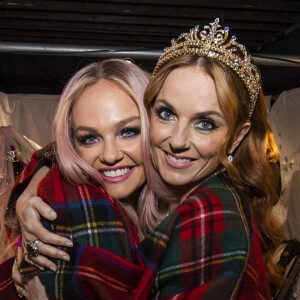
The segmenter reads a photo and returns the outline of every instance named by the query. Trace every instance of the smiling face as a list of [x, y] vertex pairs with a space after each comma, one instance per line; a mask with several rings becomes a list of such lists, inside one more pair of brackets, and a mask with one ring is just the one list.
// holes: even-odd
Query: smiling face
[[114, 198], [120, 199], [136, 197], [136, 191], [145, 181], [144, 169], [142, 164], [141, 143], [141, 122], [138, 108], [133, 99], [122, 89], [117, 85], [104, 79], [92, 86], [87, 88], [77, 100], [73, 108], [72, 115], [72, 124], [75, 148], [80, 157], [87, 163], [94, 168], [98, 170], [104, 184], [104, 188], [107, 189]]
[[163, 180], [168, 184], [190, 191], [196, 187], [201, 181], [216, 171], [220, 163], [218, 156], [218, 152], [224, 141], [228, 128], [219, 105], [215, 84], [211, 77], [201, 69], [195, 66], [183, 67], [173, 70], [166, 79], [154, 103], [151, 113], [151, 136], [152, 152], [154, 163]]

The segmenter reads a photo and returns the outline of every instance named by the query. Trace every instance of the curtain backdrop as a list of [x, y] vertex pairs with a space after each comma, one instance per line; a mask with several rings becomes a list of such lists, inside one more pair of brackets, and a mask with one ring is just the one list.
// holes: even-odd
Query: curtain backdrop
[[286, 212], [286, 222], [284, 228], [285, 239], [297, 238], [300, 242], [300, 116], [300, 88], [294, 89], [282, 92], [272, 106], [269, 112], [269, 120], [274, 133], [274, 137], [279, 147], [281, 155], [280, 162], [281, 167], [282, 193], [281, 202]]
[[53, 140], [53, 136], [51, 127], [56, 108], [59, 100], [59, 95], [48, 95], [26, 94], [6, 94], [0, 91], [0, 126], [5, 126], [12, 125], [18, 133], [25, 136], [32, 141], [42, 147]]

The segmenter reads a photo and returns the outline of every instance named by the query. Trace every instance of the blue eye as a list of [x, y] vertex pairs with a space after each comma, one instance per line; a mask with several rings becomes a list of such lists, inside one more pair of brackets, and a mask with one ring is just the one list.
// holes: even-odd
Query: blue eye
[[124, 128], [120, 133], [121, 137], [128, 138], [134, 137], [140, 134], [141, 130], [139, 127], [127, 127], [129, 128]]
[[169, 109], [165, 108], [161, 108], [156, 110], [156, 115], [161, 119], [167, 121], [172, 120], [174, 117], [174, 115]]
[[86, 135], [82, 136], [76, 137], [77, 140], [80, 145], [87, 146], [91, 145], [99, 141], [99, 137], [98, 137], [94, 135]]
[[210, 119], [203, 119], [199, 121], [196, 125], [197, 128], [204, 131], [210, 131], [216, 129], [216, 126], [214, 121]]

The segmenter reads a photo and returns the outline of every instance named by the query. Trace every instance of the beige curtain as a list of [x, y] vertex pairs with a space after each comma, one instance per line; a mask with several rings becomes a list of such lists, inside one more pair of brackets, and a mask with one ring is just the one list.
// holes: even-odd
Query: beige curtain
[[29, 162], [32, 154], [37, 148], [30, 142], [15, 130], [13, 126], [10, 125], [5, 127], [0, 127], [0, 263], [13, 255], [10, 247], [9, 247], [9, 242], [6, 237], [6, 233], [4, 225], [5, 213], [11, 190], [15, 182], [14, 164], [20, 164], [21, 167]]
[[7, 126], [11, 125], [15, 128], [17, 132], [26, 137], [35, 143], [42, 147], [44, 146], [53, 140], [53, 136], [51, 128], [55, 112], [59, 99], [59, 95], [15, 94], [6, 94], [0, 91], [0, 126]]
[[289, 90], [281, 93], [269, 111], [269, 120], [273, 130], [275, 139], [280, 149], [281, 156], [280, 160], [281, 168], [282, 190], [282, 195], [280, 201], [285, 210], [286, 218], [284, 229], [285, 238], [288, 239], [297, 238], [300, 242], [300, 177], [299, 175], [300, 169], [300, 93], [300, 88]]

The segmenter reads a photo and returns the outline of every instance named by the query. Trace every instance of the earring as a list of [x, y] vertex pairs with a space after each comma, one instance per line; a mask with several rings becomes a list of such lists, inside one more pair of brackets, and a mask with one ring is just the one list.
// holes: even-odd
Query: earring
[[233, 158], [232, 154], [229, 154], [228, 157], [229, 162], [232, 163], [233, 162]]

